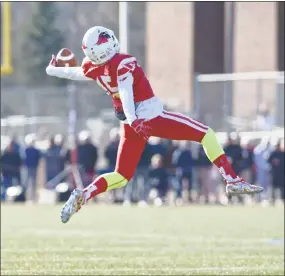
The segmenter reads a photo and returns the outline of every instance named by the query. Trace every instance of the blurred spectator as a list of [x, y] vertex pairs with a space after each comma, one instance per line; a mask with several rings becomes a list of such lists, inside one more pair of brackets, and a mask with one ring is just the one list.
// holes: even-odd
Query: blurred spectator
[[209, 203], [209, 200], [210, 192], [212, 188], [211, 186], [215, 184], [211, 181], [212, 173], [212, 164], [208, 158], [202, 145], [199, 146], [198, 154], [196, 162], [197, 170], [197, 178], [200, 188], [200, 196], [203, 196], [204, 198], [205, 203]]
[[243, 169], [244, 167], [243, 153], [243, 149], [240, 144], [240, 141], [237, 135], [235, 134], [228, 136], [228, 138], [224, 148], [225, 153], [229, 160], [233, 168], [237, 175], [239, 175]]
[[120, 140], [120, 136], [119, 129], [115, 128], [113, 128], [110, 132], [110, 141], [105, 150], [105, 152], [104, 154], [106, 159], [108, 163], [107, 166], [107, 171], [105, 172], [110, 172], [114, 171], [116, 165], [117, 153], [119, 145]]
[[148, 176], [151, 189], [155, 189], [157, 192], [157, 194], [154, 199], [154, 203], [157, 205], [161, 205], [165, 201], [168, 190], [168, 184], [169, 186], [168, 179], [168, 173], [166, 169], [163, 165], [163, 158], [161, 155], [157, 154], [152, 157], [151, 161], [151, 165]]
[[183, 141], [180, 147], [175, 150], [173, 154], [173, 165], [175, 168], [175, 174], [178, 181], [176, 183], [178, 184], [173, 188], [175, 188], [176, 196], [176, 200], [181, 201], [182, 199], [182, 191], [186, 188], [189, 194], [189, 198], [188, 198], [191, 203], [192, 199], [191, 195], [192, 187], [192, 173], [194, 162], [193, 157], [192, 159], [191, 145], [189, 142]]
[[[65, 153], [65, 160], [64, 158], [65, 163], [69, 164], [77, 164], [77, 149], [79, 144], [78, 140], [78, 136], [77, 138], [76, 136], [75, 141], [70, 142], [70, 143], [67, 148], [66, 146]], [[73, 144], [74, 142], [74, 146]]]
[[157, 155], [158, 154], [162, 156], [164, 160], [165, 156], [166, 158], [167, 152], [167, 146], [164, 139], [160, 138], [156, 138], [156, 136], [154, 140], [153, 138], [154, 143], [151, 144], [152, 152], [153, 155]]
[[[240, 144], [240, 140], [237, 134], [235, 133], [230, 135], [229, 135], [225, 145], [224, 148], [225, 153], [233, 169], [236, 173], [237, 175], [241, 175], [244, 169], [244, 155], [243, 157], [244, 152], [243, 149]], [[243, 199], [241, 196], [237, 196], [239, 203], [243, 203]], [[232, 197], [230, 196], [228, 201], [232, 202]]]
[[266, 131], [271, 131], [274, 125], [274, 117], [271, 113], [267, 105], [268, 104], [262, 103], [259, 107], [257, 116], [256, 120], [256, 124], [257, 130]]
[[248, 143], [243, 143], [242, 147], [243, 151], [243, 167], [244, 171], [243, 171], [241, 176], [248, 181], [253, 184], [256, 182], [256, 170], [254, 160], [254, 150], [255, 146], [253, 142], [251, 141], [246, 142]]
[[[46, 172], [46, 178], [47, 182], [49, 182], [53, 180], [58, 174], [62, 172], [65, 159], [65, 152], [61, 143], [63, 141], [60, 141], [58, 136], [56, 141], [54, 136], [50, 138], [50, 144], [43, 156], [45, 160]], [[59, 183], [52, 183], [53, 187], [54, 186]]]
[[[23, 160], [24, 157], [24, 151], [23, 149], [18, 141], [18, 137], [15, 135], [13, 135], [11, 139], [11, 144], [15, 151], [16, 152], [17, 152]], [[22, 183], [21, 178], [21, 170], [19, 170], [15, 175], [14, 177], [17, 179], [18, 183]]]
[[164, 156], [164, 165], [174, 176], [175, 170], [175, 169], [172, 162], [173, 160], [173, 155], [174, 151], [178, 148], [178, 146], [174, 144], [172, 140], [169, 140], [165, 139], [164, 142], [164, 144], [167, 150], [165, 155]]
[[[110, 132], [110, 140], [105, 150], [104, 154], [107, 161], [107, 168], [104, 168], [106, 169], [100, 171], [100, 174], [107, 173], [111, 172], [115, 170], [117, 155], [120, 139], [120, 129], [116, 128], [112, 128]], [[115, 202], [116, 202], [118, 198], [118, 194], [122, 191], [119, 189], [114, 189], [110, 191], [110, 192], [112, 196], [112, 200]]]
[[13, 135], [11, 139], [11, 144], [14, 148], [15, 151], [20, 154], [21, 157], [23, 153], [22, 150], [20, 143], [19, 144], [18, 139], [16, 135]]
[[280, 189], [283, 202], [284, 202], [284, 180], [285, 182], [284, 175], [284, 139], [280, 140], [279, 140], [274, 149], [270, 154], [268, 160], [269, 165], [270, 163], [270, 169], [272, 177], [272, 199], [274, 205], [276, 198], [276, 189]]
[[56, 146], [60, 149], [60, 157], [61, 155], [60, 162], [60, 170], [63, 171], [65, 167], [66, 161], [66, 157], [68, 154], [68, 152], [66, 148], [65, 147], [65, 139], [63, 135], [61, 134], [56, 134], [54, 137], [54, 142]]
[[256, 169], [257, 179], [257, 183], [264, 188], [264, 190], [260, 195], [260, 199], [264, 200], [268, 200], [268, 191], [270, 179], [270, 175], [269, 171], [270, 169], [269, 165], [267, 161], [271, 153], [272, 149], [270, 144], [270, 140], [268, 137], [264, 137], [256, 147], [254, 150], [254, 161]]
[[90, 133], [87, 131], [81, 131], [78, 136], [77, 158], [77, 162], [80, 169], [82, 178], [83, 186], [85, 187], [89, 185], [93, 180], [95, 176], [96, 173], [95, 168], [97, 163], [98, 157], [98, 152], [97, 147], [93, 144], [91, 140]]
[[[250, 172], [253, 161], [253, 152], [251, 157], [249, 150], [248, 149], [248, 143], [247, 143], [243, 141], [243, 142], [240, 143], [242, 150], [242, 154], [241, 165], [240, 174], [239, 176], [243, 178], [248, 181], [249, 181], [250, 176]], [[252, 160], [251, 158], [252, 156]]]
[[35, 202], [36, 198], [36, 184], [37, 172], [41, 155], [41, 154], [40, 150], [36, 148], [35, 143], [35, 139], [32, 135], [27, 135], [25, 138], [25, 146], [26, 144], [25, 155], [24, 164], [27, 170], [27, 178], [24, 185], [25, 191], [29, 190], [28, 189], [29, 185], [31, 185], [31, 200]]
[[163, 159], [163, 164], [166, 169], [167, 169], [169, 176], [169, 183], [170, 187], [175, 187], [179, 185], [178, 183], [178, 179], [176, 177], [175, 172], [175, 168], [172, 162], [173, 160], [173, 155], [174, 151], [178, 148], [178, 145], [173, 143], [175, 142], [174, 141], [166, 139], [163, 139], [163, 143], [166, 148], [166, 153]]
[[3, 178], [2, 180], [1, 199], [4, 200], [6, 199], [6, 192], [7, 188], [8, 188], [15, 185], [21, 185], [21, 182], [19, 181], [19, 177], [22, 164], [22, 159], [19, 152], [15, 147], [12, 141], [10, 143], [1, 156], [0, 160], [1, 166], [1, 173]]
[[135, 200], [138, 199], [140, 205], [144, 206], [147, 202], [150, 188], [149, 186], [148, 179], [149, 170], [151, 162], [152, 155], [152, 149], [151, 145], [147, 142], [136, 170], [136, 172], [134, 176], [130, 181], [125, 187], [125, 191], [124, 200], [126, 205]]
[[[83, 185], [82, 181], [82, 177], [80, 174], [80, 169], [77, 164], [77, 154], [79, 142], [78, 141], [78, 136], [74, 137], [69, 136], [69, 139], [68, 144], [62, 151], [63, 158], [62, 159], [64, 164], [63, 164], [65, 172], [69, 172], [68, 173], [64, 178], [64, 182], [68, 182], [70, 185], [70, 189], [74, 189], [79, 186]], [[75, 170], [71, 167], [75, 165]]]

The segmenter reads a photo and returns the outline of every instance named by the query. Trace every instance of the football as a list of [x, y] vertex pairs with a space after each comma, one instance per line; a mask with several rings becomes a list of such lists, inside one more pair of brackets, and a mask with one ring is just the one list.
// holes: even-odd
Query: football
[[56, 56], [56, 66], [59, 67], [74, 67], [78, 64], [77, 63], [75, 56], [71, 50], [67, 48], [64, 48], [60, 50]]

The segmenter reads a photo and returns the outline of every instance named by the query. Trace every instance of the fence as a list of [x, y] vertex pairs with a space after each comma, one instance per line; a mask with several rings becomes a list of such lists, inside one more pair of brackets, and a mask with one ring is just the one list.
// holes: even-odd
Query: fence
[[[249, 73], [221, 74], [206, 75], [202, 74], [196, 76], [194, 111], [196, 117], [200, 120], [210, 125], [217, 131], [228, 131], [232, 130], [247, 131], [256, 131], [258, 127], [256, 123], [259, 112], [259, 107], [261, 103], [265, 102], [269, 107], [274, 117], [274, 126], [280, 127], [284, 128], [284, 72], [253, 72]], [[118, 123], [114, 117], [109, 97], [105, 95], [102, 91], [92, 84], [77, 85], [76, 90], [76, 96], [71, 97], [72, 89], [53, 87], [42, 87], [38, 88], [26, 87], [1, 87], [1, 118], [5, 118], [1, 124], [1, 134], [6, 135], [17, 134], [20, 136], [41, 130], [47, 132], [67, 134], [70, 117], [70, 112], [72, 105], [76, 105], [77, 119], [77, 130], [87, 129], [85, 128], [93, 129], [97, 133], [102, 132], [98, 126], [99, 122], [94, 126], [94, 121], [104, 119], [104, 113], [108, 116], [108, 112], [114, 120], [109, 123]], [[21, 117], [10, 117], [21, 115]]]
[[267, 114], [267, 120], [272, 122], [273, 127], [284, 127], [284, 72], [250, 72], [248, 73], [216, 74], [198, 74], [195, 76], [194, 105], [194, 113], [196, 118], [210, 125], [218, 131], [230, 131], [232, 130], [247, 131], [261, 130], [258, 124], [258, 119], [261, 115], [260, 110], [261, 105], [265, 104], [269, 110], [269, 114]]
[[[105, 129], [111, 127], [117, 122], [114, 117], [107, 114], [111, 112], [113, 116], [113, 110], [111, 106], [109, 97], [103, 93], [94, 84], [90, 87], [87, 85], [82, 86], [78, 85], [75, 89], [71, 86], [67, 87], [58, 87], [54, 86], [37, 88], [33, 87], [7, 87], [1, 88], [1, 135], [10, 136], [16, 134], [20, 139], [29, 133], [36, 133], [41, 136], [59, 133], [66, 135], [69, 133], [70, 121], [74, 113], [70, 112], [75, 107], [77, 120], [76, 127], [77, 131], [85, 129], [94, 130], [95, 139], [102, 134]], [[109, 116], [115, 120], [110, 121]]]

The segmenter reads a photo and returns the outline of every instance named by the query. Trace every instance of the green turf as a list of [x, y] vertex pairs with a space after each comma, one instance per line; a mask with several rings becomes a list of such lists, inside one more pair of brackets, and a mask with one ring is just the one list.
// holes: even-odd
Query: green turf
[[271, 241], [284, 238], [284, 211], [282, 207], [210, 207], [204, 206], [145, 208], [114, 206], [90, 205], [82, 208], [79, 214], [75, 215], [68, 224], [61, 224], [59, 216], [61, 206], [40, 206], [2, 205], [1, 218], [1, 275], [7, 275], [284, 275], [284, 244]]

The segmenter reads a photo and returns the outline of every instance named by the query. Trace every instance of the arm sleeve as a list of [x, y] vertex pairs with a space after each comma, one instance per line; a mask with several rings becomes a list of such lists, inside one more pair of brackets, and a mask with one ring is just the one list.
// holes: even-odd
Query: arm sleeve
[[129, 73], [124, 79], [120, 78], [120, 80], [118, 77], [118, 88], [120, 97], [125, 115], [130, 126], [137, 118], [135, 112], [135, 108], [133, 90], [133, 78], [132, 73]]
[[59, 78], [63, 78], [72, 80], [83, 81], [93, 80], [93, 79], [86, 77], [84, 74], [82, 67], [62, 67], [48, 66], [46, 69], [46, 73], [51, 76], [55, 76]]

